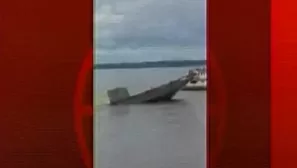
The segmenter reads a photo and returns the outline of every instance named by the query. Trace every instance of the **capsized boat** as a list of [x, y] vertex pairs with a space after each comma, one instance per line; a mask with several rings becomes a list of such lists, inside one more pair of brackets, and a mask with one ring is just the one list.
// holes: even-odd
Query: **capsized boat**
[[169, 83], [161, 85], [161, 86], [139, 93], [135, 95], [130, 96], [130, 95], [127, 89], [122, 87], [112, 89], [107, 91], [107, 94], [109, 98], [110, 104], [110, 105], [127, 104], [134, 104], [155, 102], [166, 101], [170, 101], [175, 94], [181, 89], [190, 81], [192, 80], [195, 75], [196, 74], [190, 71], [188, 75], [182, 77], [175, 80], [169, 82]]

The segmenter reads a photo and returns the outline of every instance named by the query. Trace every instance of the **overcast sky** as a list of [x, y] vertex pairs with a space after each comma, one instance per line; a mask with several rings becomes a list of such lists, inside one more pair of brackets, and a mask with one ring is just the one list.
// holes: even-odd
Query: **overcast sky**
[[130, 62], [153, 61], [164, 60], [205, 59], [205, 29], [206, 23], [205, 10], [205, 0], [96, 0], [94, 10], [95, 11], [94, 22], [95, 45], [96, 53], [96, 62], [104, 63], [109, 62]]

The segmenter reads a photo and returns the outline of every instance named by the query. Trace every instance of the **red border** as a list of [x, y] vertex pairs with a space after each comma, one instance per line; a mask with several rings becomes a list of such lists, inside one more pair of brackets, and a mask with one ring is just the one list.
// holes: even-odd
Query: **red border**
[[[209, 144], [208, 148], [210, 159], [209, 157], [208, 168], [259, 168], [270, 167], [270, 0], [264, 0], [260, 1], [256, 0], [243, 1], [233, 0], [222, 1], [216, 0], [208, 0], [207, 27], [208, 60], [215, 60], [223, 79], [220, 82], [217, 77], [219, 72], [212, 66], [213, 62], [210, 62], [208, 90], [208, 103], [216, 101], [222, 102], [224, 100], [215, 92], [215, 88], [219, 88], [224, 89], [226, 102], [226, 109], [223, 114], [225, 116], [217, 118], [210, 115], [218, 113], [224, 110], [213, 108], [208, 104], [209, 124], [209, 133], [208, 138]], [[224, 120], [224, 131], [218, 136], [214, 135], [220, 127], [213, 124], [218, 120]], [[220, 151], [219, 155], [215, 154], [216, 151]]]
[[225, 89], [225, 84], [224, 79], [215, 57], [214, 57], [213, 53], [209, 52], [207, 60], [208, 59], [207, 63], [208, 69], [208, 76], [213, 76], [208, 79], [208, 83], [213, 83], [208, 85], [207, 98], [207, 135], [207, 150], [208, 148], [207, 161], [208, 165], [212, 165], [217, 163], [218, 159], [220, 156], [223, 149], [223, 141], [224, 133], [226, 125], [227, 93]]
[[272, 168], [296, 168], [297, 166], [296, 158], [297, 154], [297, 129], [296, 125], [297, 111], [297, 80], [296, 76], [297, 62], [297, 24], [296, 20], [297, 14], [296, 5], [297, 7], [297, 1], [291, 0], [272, 0], [272, 30], [271, 37], [272, 35], [271, 48], [272, 52], [271, 59], [271, 89], [272, 95], [271, 99], [272, 113], [271, 138], [272, 142], [271, 146]]
[[75, 129], [77, 136], [78, 142], [81, 152], [82, 157], [87, 168], [92, 168], [93, 164], [93, 126], [93, 95], [93, 74], [93, 50], [90, 51], [83, 61], [81, 69], [78, 74], [78, 75], [74, 97], [74, 117]]
[[37, 167], [48, 168], [58, 167], [85, 168], [85, 163], [81, 156], [81, 151], [78, 144], [76, 133], [74, 129], [74, 115], [73, 103], [75, 87], [77, 76], [86, 53], [92, 46], [92, 0], [57, 0], [41, 1], [37, 0], [21, 1], [14, 1], [4, 0], [0, 2], [0, 65], [1, 69], [0, 74], [1, 79], [0, 86], [1, 97], [0, 128], [1, 135], [0, 142], [0, 162], [1, 168], [16, 168], [20, 167], [33, 168]]

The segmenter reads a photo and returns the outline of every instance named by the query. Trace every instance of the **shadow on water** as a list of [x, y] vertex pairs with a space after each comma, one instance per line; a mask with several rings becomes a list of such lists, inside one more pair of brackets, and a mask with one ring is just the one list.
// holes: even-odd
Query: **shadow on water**
[[171, 99], [173, 100], [166, 101], [154, 102], [150, 102], [135, 104], [127, 104], [117, 105], [103, 104], [97, 107], [98, 111], [104, 111], [109, 113], [107, 114], [111, 117], [121, 117], [129, 115], [131, 112], [136, 110], [136, 111], [140, 110], [141, 113], [142, 109], [152, 109], [150, 110], [159, 109], [164, 109], [164, 108], [168, 110], [168, 109], [176, 107], [181, 108], [179, 107], [187, 106], [188, 104], [188, 102], [183, 99]]
[[120, 116], [118, 117], [123, 116], [125, 116], [129, 114], [130, 112], [130, 105], [126, 105], [110, 106], [109, 104], [109, 112], [111, 116]]
[[141, 104], [152, 105], [159, 105], [162, 104], [160, 105], [165, 104], [163, 105], [169, 104], [167, 105], [172, 104], [176, 104], [177, 103], [186, 102], [182, 99], [174, 99], [165, 101], [153, 102], [146, 102]]
[[187, 102], [183, 99], [174, 99], [170, 100], [167, 100], [166, 102], [166, 100], [154, 102], [145, 102], [141, 103], [129, 104], [116, 105], [104, 104], [110, 107], [111, 108], [117, 109], [118, 108], [127, 108], [131, 106], [135, 106], [148, 105], [167, 105], [176, 104], [180, 105], [185, 103]]

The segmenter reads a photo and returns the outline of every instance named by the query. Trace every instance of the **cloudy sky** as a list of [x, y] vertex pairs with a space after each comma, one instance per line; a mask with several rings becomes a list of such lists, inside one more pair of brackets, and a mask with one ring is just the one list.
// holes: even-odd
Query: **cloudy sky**
[[205, 0], [95, 0], [94, 15], [94, 26], [96, 57], [96, 62], [104, 63], [153, 61], [164, 60], [178, 60], [193, 59], [197, 60], [205, 59], [205, 27], [206, 23], [205, 10]]

